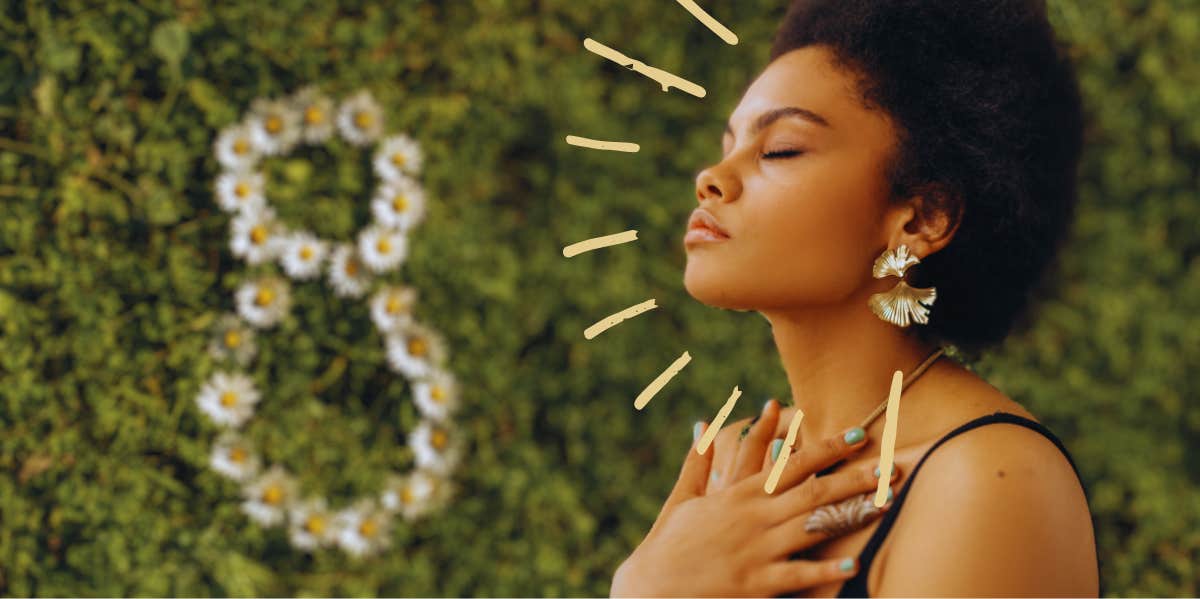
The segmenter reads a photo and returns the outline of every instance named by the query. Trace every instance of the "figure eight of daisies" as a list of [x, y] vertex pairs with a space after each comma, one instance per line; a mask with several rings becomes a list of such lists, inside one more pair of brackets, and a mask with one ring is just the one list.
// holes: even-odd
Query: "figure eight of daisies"
[[[447, 367], [447, 347], [442, 335], [413, 317], [419, 294], [412, 286], [388, 282], [388, 273], [396, 272], [407, 258], [409, 233], [424, 219], [425, 195], [418, 181], [423, 158], [419, 144], [406, 134], [386, 135], [384, 112], [368, 91], [360, 91], [339, 102], [310, 86], [284, 99], [255, 99], [243, 121], [218, 132], [212, 149], [222, 170], [213, 185], [217, 205], [230, 215], [230, 252], [262, 274], [249, 275], [233, 293], [234, 310], [216, 319], [207, 348], [220, 366], [200, 387], [196, 400], [198, 408], [220, 430], [212, 446], [209, 464], [214, 471], [242, 485], [241, 508], [246, 516], [263, 527], [281, 526], [294, 547], [307, 552], [335, 546], [358, 558], [390, 548], [390, 533], [398, 518], [409, 522], [445, 507], [456, 491], [451, 476], [461, 459], [465, 442], [451, 420], [460, 404], [457, 381]], [[275, 400], [248, 373], [263, 334], [288, 317], [292, 304], [292, 282], [318, 282], [323, 278], [336, 298], [366, 301], [371, 321], [383, 337], [388, 367], [407, 379], [421, 421], [406, 437], [416, 462], [410, 472], [389, 474], [381, 491], [336, 507], [319, 494], [305, 488], [280, 464], [267, 464], [243, 432], [260, 404]], [[261, 164], [266, 158], [286, 156], [299, 146], [329, 143], [336, 135], [353, 148], [372, 148], [371, 167], [379, 181], [369, 200], [372, 221], [351, 240], [323, 239], [313, 232], [289, 228], [271, 207], [269, 182]]]

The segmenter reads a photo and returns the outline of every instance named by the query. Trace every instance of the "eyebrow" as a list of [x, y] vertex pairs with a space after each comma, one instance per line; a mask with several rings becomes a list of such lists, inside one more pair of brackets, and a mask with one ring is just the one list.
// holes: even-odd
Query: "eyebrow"
[[[820, 115], [808, 109], [792, 106], [786, 106], [769, 110], [761, 114], [755, 121], [749, 133], [752, 136], [781, 118], [788, 117], [798, 117], [809, 121], [827, 128], [832, 128], [828, 121]], [[725, 134], [735, 135], [728, 122], [725, 128]]]

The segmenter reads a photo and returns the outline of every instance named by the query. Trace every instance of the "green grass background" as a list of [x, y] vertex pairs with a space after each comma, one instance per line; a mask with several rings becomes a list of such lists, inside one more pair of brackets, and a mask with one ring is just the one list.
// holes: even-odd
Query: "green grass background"
[[[784, 1], [712, 0], [703, 6], [741, 37], [738, 46], [726, 45], [675, 3], [594, 0], [332, 3], [294, 1], [209, 5], [200, 1], [66, 2], [8, 2], [0, 15], [0, 561], [0, 593], [7, 595], [606, 595], [612, 572], [648, 529], [677, 473], [695, 418], [710, 418], [735, 383], [746, 392], [731, 418], [750, 416], [766, 397], [788, 392], [765, 322], [755, 315], [706, 308], [682, 288], [682, 225], [694, 204], [693, 175], [719, 155], [719, 132], [746, 85], [761, 68]], [[418, 314], [446, 335], [467, 406], [460, 425], [471, 438], [468, 464], [458, 475], [466, 489], [444, 514], [396, 531], [394, 551], [358, 564], [334, 550], [311, 557], [291, 550], [280, 530], [255, 527], [237, 509], [237, 487], [206, 468], [214, 431], [192, 400], [212, 364], [203, 352], [211, 319], [232, 307], [231, 291], [250, 271], [228, 253], [227, 219], [212, 199], [212, 139], [258, 96], [280, 96], [312, 82], [338, 97], [365, 86], [388, 108], [390, 129], [409, 132], [424, 144], [430, 215], [414, 236], [404, 278], [422, 291]], [[1026, 405], [1064, 439], [1084, 474], [1098, 528], [1106, 592], [1112, 595], [1194, 595], [1200, 591], [1200, 376], [1200, 185], [1200, 7], [1187, 0], [1051, 0], [1051, 18], [1076, 57], [1089, 110], [1081, 210], [1061, 264], [1060, 285], [1043, 303], [1037, 323], [973, 365], [995, 385]], [[382, 350], [361, 302], [336, 302], [315, 283], [299, 290], [292, 319], [264, 337], [256, 376], [270, 388], [250, 431], [265, 453], [301, 473], [304, 484], [337, 500], [377, 488], [386, 470], [412, 462], [401, 436], [414, 417], [406, 386], [383, 374]], [[290, 198], [292, 214], [306, 214], [305, 201], [323, 207], [309, 223], [344, 239], [364, 223], [371, 175], [360, 155], [349, 151], [316, 163], [301, 154], [275, 163], [279, 176], [314, 193]], [[707, 98], [662, 92], [654, 82], [584, 50], [584, 36], [705, 86]], [[695, 360], [642, 412], [632, 409], [635, 394], [685, 349]], [[581, 331], [601, 317], [653, 296], [660, 308], [586, 341]], [[565, 259], [560, 250], [568, 243], [635, 227], [638, 242]], [[641, 142], [638, 154], [588, 151], [565, 144], [565, 134]], [[324, 392], [304, 391], [323, 374]]]

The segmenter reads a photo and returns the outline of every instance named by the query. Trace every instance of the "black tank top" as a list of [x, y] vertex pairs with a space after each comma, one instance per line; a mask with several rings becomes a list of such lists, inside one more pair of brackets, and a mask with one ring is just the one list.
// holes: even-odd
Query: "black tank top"
[[[1015, 414], [1004, 412], [995, 412], [970, 421], [949, 432], [937, 441], [922, 457], [895, 498], [894, 504], [881, 518], [879, 525], [871, 536], [858, 557], [859, 568], [855, 576], [844, 582], [837, 597], [868, 597], [867, 579], [873, 560], [892, 526], [902, 507], [910, 487], [925, 461], [934, 450], [954, 436], [980, 426], [995, 423], [1012, 423], [1030, 428], [1049, 438], [1064, 454], [1078, 477], [1079, 472], [1067, 449], [1057, 437], [1042, 424]], [[841, 462], [817, 473], [818, 477], [832, 472]], [[1104, 597], [1103, 579], [1101, 576], [1098, 596]], [[792, 554], [792, 559], [799, 559], [800, 553]], [[1097, 562], [1099, 567], [1099, 553], [1097, 548]], [[794, 596], [795, 592], [780, 596]]]

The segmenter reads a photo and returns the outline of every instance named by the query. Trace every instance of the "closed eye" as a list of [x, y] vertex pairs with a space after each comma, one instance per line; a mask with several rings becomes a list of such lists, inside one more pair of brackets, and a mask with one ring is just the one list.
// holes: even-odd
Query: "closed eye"
[[762, 158], [771, 159], [780, 159], [795, 156], [804, 152], [797, 150], [785, 150], [783, 151], [776, 151], [763, 154]]

